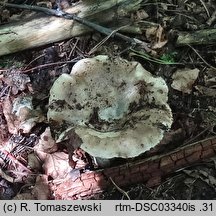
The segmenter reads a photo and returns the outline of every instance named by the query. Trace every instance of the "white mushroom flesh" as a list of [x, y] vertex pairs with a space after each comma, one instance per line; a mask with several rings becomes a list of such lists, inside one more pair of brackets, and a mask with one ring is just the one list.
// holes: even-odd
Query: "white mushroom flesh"
[[93, 156], [106, 158], [121, 157], [125, 158], [134, 157], [148, 150], [152, 147], [159, 143], [163, 136], [164, 131], [170, 128], [172, 123], [172, 113], [167, 103], [168, 97], [168, 88], [164, 80], [160, 77], [155, 78], [149, 72], [144, 69], [140, 63], [134, 61], [130, 62], [121, 58], [111, 58], [103, 55], [92, 58], [82, 59], [74, 65], [70, 75], [66, 74], [61, 75], [55, 82], [52, 87], [50, 93], [48, 118], [51, 122], [55, 122], [67, 131], [72, 127], [82, 140], [81, 148]]

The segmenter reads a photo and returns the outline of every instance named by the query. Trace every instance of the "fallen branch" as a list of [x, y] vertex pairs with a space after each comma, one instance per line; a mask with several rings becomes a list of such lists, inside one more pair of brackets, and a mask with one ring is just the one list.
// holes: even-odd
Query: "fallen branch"
[[[115, 29], [126, 23], [122, 14], [126, 14], [138, 10], [141, 6], [142, 0], [106, 0], [98, 2], [93, 0], [89, 3], [83, 2], [66, 10], [66, 12], [61, 12], [40, 7], [19, 5], [18, 8], [34, 10], [45, 13], [52, 16], [41, 15], [34, 17], [30, 20], [22, 21], [0, 26], [0, 56], [24, 50], [33, 48], [60, 41], [85, 34], [91, 31], [90, 27], [93, 28], [100, 32], [107, 35], [111, 35], [112, 37], [117, 36], [130, 43], [141, 43], [141, 41], [126, 36], [117, 32], [114, 33], [112, 29], [102, 27], [100, 25], [109, 23]], [[203, 45], [216, 43], [216, 29], [205, 29], [193, 32], [179, 32], [176, 44], [177, 46], [194, 45]], [[155, 26], [158, 24], [147, 22], [140, 22], [124, 28], [121, 28], [121, 31], [130, 33], [141, 34], [150, 26]], [[0, 2], [1, 6], [16, 7], [12, 4], [7, 4]], [[142, 44], [147, 51], [149, 51], [146, 42]], [[89, 27], [83, 26], [83, 24], [88, 26]], [[75, 22], [71, 19], [77, 20]], [[65, 19], [58, 18], [60, 17]]]
[[86, 197], [90, 197], [107, 189], [113, 187], [110, 177], [115, 183], [119, 187], [129, 186], [130, 185], [140, 183], [144, 183], [148, 186], [151, 187], [159, 185], [161, 183], [161, 179], [169, 174], [181, 169], [214, 156], [216, 155], [216, 136], [208, 139], [185, 146], [184, 146], [166, 154], [153, 156], [153, 157], [142, 160], [131, 162], [127, 164], [96, 171], [89, 171], [85, 173], [81, 173], [79, 178], [75, 179], [66, 179], [60, 184], [55, 184], [51, 187], [55, 195], [55, 199], [83, 199]]
[[[52, 16], [42, 16], [38, 18], [27, 21], [20, 22], [8, 25], [3, 25], [0, 29], [0, 56], [27, 49], [63, 40], [73, 37], [82, 35], [90, 31], [90, 29], [77, 23], [78, 22], [107, 35], [113, 33], [113, 30], [99, 26], [99, 24], [107, 23], [119, 18], [122, 14], [126, 14], [129, 12], [137, 10], [140, 6], [141, 0], [131, 0], [133, 1], [125, 0], [105, 0], [101, 2], [94, 1], [89, 4], [84, 2], [70, 8], [65, 12], [50, 9], [41, 7], [25, 5], [17, 5], [5, 3], [0, 3], [1, 6], [12, 7], [33, 10], [42, 12]], [[139, 41], [128, 37], [117, 32], [112, 35], [131, 43], [138, 43]], [[57, 18], [52, 15], [59, 17]]]
[[203, 29], [205, 30], [201, 30], [190, 32], [179, 32], [178, 37], [176, 43], [177, 46], [184, 46], [189, 44], [190, 45], [201, 45], [214, 44], [216, 41], [216, 29]]
[[74, 20], [90, 28], [108, 36], [111, 35], [111, 37], [117, 37], [123, 40], [132, 44], [136, 44], [136, 40], [133, 38], [131, 38], [120, 33], [114, 31], [108, 28], [101, 26], [97, 24], [84, 19], [79, 17], [74, 14], [71, 14], [63, 11], [51, 9], [48, 8], [31, 5], [21, 5], [6, 3], [0, 3], [1, 6], [1, 4], [4, 6], [13, 8], [24, 9], [40, 12], [42, 12], [48, 15], [54, 16], [70, 20]]

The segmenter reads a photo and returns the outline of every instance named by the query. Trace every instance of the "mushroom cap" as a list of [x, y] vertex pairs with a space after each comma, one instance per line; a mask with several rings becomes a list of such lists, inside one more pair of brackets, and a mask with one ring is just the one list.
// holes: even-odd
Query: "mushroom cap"
[[[172, 123], [172, 113], [167, 103], [168, 97], [168, 88], [164, 80], [160, 77], [154, 78], [148, 71], [144, 69], [140, 63], [134, 61], [130, 62], [121, 58], [112, 58], [104, 55], [100, 55], [95, 57], [83, 59], [76, 63], [73, 67], [70, 75], [66, 74], [62, 74], [55, 82], [50, 91], [48, 118], [50, 122], [55, 122], [63, 128], [63, 133], [71, 128], [79, 135], [82, 140], [81, 148], [93, 156], [106, 158], [121, 157], [127, 158], [136, 156], [148, 150], [152, 147], [159, 143], [163, 136], [164, 131], [170, 128]], [[65, 137], [62, 134], [57, 137]]]

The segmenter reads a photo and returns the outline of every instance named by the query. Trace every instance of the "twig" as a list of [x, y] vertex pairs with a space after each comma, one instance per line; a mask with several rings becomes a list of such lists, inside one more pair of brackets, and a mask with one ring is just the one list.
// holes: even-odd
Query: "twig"
[[73, 47], [72, 47], [68, 57], [70, 59], [72, 55], [74, 52], [75, 48], [76, 48], [79, 41], [78, 38], [75, 43], [73, 45]]
[[212, 24], [216, 19], [216, 11], [214, 11], [211, 16], [207, 21], [206, 23], [210, 26], [212, 25]]
[[132, 38], [122, 34], [118, 32], [113, 32], [113, 30], [99, 25], [79, 17], [74, 14], [71, 14], [60, 10], [56, 10], [43, 7], [36, 6], [30, 5], [24, 5], [26, 4], [20, 5], [8, 3], [4, 3], [0, 2], [0, 5], [7, 7], [22, 9], [30, 10], [40, 12], [42, 12], [48, 15], [59, 17], [70, 20], [74, 20], [82, 24], [99, 32], [107, 36], [111, 35], [111, 37], [116, 37], [129, 43], [133, 46], [139, 45], [140, 46], [148, 52], [148, 53], [152, 51], [148, 46], [148, 43], [142, 41], [135, 38]]
[[38, 56], [29, 63], [25, 68], [26, 69], [34, 62], [39, 59], [45, 56], [45, 54], [41, 54], [43, 55]]
[[34, 67], [26, 70], [21, 71], [22, 73], [26, 73], [37, 69], [40, 69], [48, 67], [57, 65], [64, 64], [76, 63], [79, 59], [78, 58], [68, 61], [58, 62], [45, 64]]
[[203, 1], [204, 0], [200, 0], [200, 1], [204, 8], [208, 17], [210, 17], [210, 13], [209, 13], [208, 9]]
[[208, 127], [204, 129], [204, 130], [199, 133], [194, 137], [190, 139], [185, 142], [184, 142], [183, 146], [187, 145], [193, 142], [207, 131], [211, 129], [210, 128], [213, 126], [209, 127]]
[[111, 37], [112, 37], [113, 34], [121, 29], [125, 27], [126, 26], [123, 26], [115, 30], [113, 30], [111, 34], [107, 36], [95, 46], [88, 52], [88, 55], [91, 55], [93, 53], [100, 47]]
[[200, 55], [196, 49], [191, 46], [192, 45], [187, 44], [198, 56], [207, 66], [216, 70], [216, 68], [211, 65]]
[[109, 178], [112, 183], [117, 189], [117, 190], [126, 196], [129, 201], [130, 199], [130, 198], [128, 194], [126, 193], [128, 192], [126, 192], [117, 185], [116, 184], [110, 176]]

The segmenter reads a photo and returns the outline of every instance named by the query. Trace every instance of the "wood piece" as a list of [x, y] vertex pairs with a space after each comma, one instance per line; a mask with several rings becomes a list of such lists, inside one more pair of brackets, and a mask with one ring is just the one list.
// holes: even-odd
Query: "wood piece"
[[190, 32], [179, 32], [178, 37], [176, 43], [177, 46], [184, 46], [188, 44], [191, 45], [201, 45], [214, 44], [216, 41], [216, 29], [203, 29], [205, 30], [201, 30]]
[[[71, 38], [71, 37], [80, 36], [92, 30], [74, 21], [56, 17], [48, 16], [41, 13], [39, 17], [37, 13], [36, 16], [30, 20], [22, 21], [5, 25], [0, 26], [0, 56], [31, 48], [33, 48]], [[87, 2], [89, 1], [82, 2], [66, 10], [66, 12], [76, 14], [77, 16], [99, 24], [104, 24], [109, 23], [116, 20], [120, 17], [132, 11], [136, 11], [140, 6], [141, 0], [105, 0], [101, 1], [95, 1]]]
[[140, 183], [144, 183], [148, 186], [151, 187], [159, 185], [162, 177], [165, 177], [169, 174], [175, 171], [212, 157], [216, 155], [216, 137], [211, 137], [211, 138], [184, 146], [166, 154], [153, 156], [153, 157], [142, 160], [135, 161], [133, 162], [115, 167], [108, 168], [96, 171], [89, 171], [80, 175], [80, 177], [74, 180], [70, 179], [66, 179], [60, 184], [51, 186], [53, 191], [55, 195], [55, 199], [83, 199], [104, 191], [115, 186], [111, 183], [110, 178], [120, 187], [128, 186], [133, 184]]

